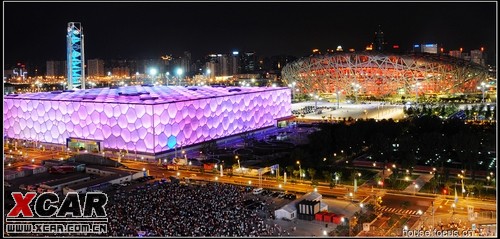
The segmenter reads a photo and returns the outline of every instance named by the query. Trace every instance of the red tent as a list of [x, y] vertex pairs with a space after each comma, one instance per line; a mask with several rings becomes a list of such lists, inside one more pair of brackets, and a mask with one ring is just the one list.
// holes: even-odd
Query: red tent
[[315, 216], [315, 220], [319, 221], [323, 221], [324, 214], [325, 215], [328, 213], [324, 212], [318, 212], [320, 213], [316, 213]]
[[333, 213], [326, 213], [328, 214], [324, 215], [324, 217], [323, 221], [326, 222], [332, 222], [332, 218], [336, 215]]
[[340, 224], [341, 222], [341, 218], [345, 216], [341, 214], [338, 215], [336, 215], [332, 218], [332, 222], [336, 224]]

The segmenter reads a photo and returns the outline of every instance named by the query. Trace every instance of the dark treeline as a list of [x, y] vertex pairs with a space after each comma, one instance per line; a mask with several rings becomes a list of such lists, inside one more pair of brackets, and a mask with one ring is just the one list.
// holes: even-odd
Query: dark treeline
[[487, 160], [487, 151], [495, 151], [495, 125], [482, 125], [466, 124], [460, 120], [443, 120], [436, 116], [422, 116], [396, 122], [390, 119], [376, 122], [375, 120], [361, 120], [335, 124], [319, 124], [320, 130], [309, 135], [310, 144], [298, 147], [291, 152], [291, 157], [280, 164], [297, 166], [295, 161], [300, 160], [302, 168], [314, 168], [317, 172], [338, 168], [334, 162], [350, 160], [364, 154], [369, 155], [372, 161], [390, 164], [396, 163], [400, 169], [410, 169], [417, 165], [424, 165], [436, 167], [442, 169], [453, 167], [468, 170], [474, 179], [474, 170], [487, 170], [488, 163], [478, 163]]

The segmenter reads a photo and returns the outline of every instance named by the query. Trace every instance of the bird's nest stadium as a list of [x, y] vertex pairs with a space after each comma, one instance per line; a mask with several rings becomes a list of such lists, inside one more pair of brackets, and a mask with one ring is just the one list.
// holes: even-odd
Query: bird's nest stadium
[[288, 64], [282, 69], [282, 78], [285, 84], [293, 84], [295, 94], [308, 94], [331, 95], [341, 93], [346, 96], [355, 94], [359, 96], [373, 97], [410, 96], [425, 94], [444, 94], [477, 93], [477, 85], [488, 79], [488, 70], [483, 66], [445, 55], [429, 54], [410, 54], [404, 55], [364, 52], [360, 53], [338, 53], [305, 57]]

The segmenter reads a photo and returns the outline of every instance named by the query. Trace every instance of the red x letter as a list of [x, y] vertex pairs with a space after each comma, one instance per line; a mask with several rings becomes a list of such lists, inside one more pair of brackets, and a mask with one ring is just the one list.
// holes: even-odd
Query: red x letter
[[22, 213], [24, 217], [33, 217], [33, 213], [30, 207], [29, 208], [29, 203], [35, 198], [36, 194], [35, 192], [27, 192], [25, 197], [24, 195], [24, 198], [21, 192], [12, 192], [12, 196], [14, 199], [16, 204], [15, 205], [8, 214], [7, 217], [18, 217], [20, 213]]

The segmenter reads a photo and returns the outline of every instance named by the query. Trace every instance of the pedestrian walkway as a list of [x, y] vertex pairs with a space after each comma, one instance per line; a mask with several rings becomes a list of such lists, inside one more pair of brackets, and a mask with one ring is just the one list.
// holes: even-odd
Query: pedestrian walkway
[[[434, 174], [422, 174], [415, 180], [414, 184], [410, 184], [404, 191], [405, 192], [411, 192], [409, 193], [419, 192], [421, 188], [422, 189], [424, 185], [430, 181], [434, 176]], [[417, 185], [417, 187], [414, 186]]]
[[382, 206], [376, 209], [377, 212], [386, 212], [395, 214], [410, 215], [417, 215], [418, 212], [414, 210], [409, 209], [393, 208], [385, 206]]

